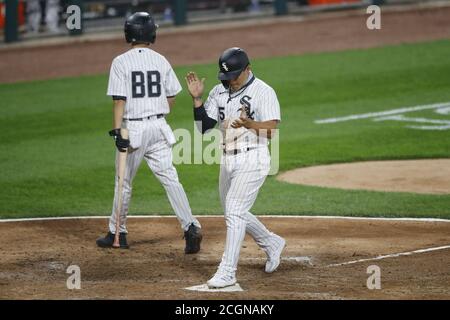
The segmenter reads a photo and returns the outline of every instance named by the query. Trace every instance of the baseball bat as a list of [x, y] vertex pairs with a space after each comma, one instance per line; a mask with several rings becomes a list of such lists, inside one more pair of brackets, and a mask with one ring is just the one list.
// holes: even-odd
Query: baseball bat
[[[120, 216], [122, 208], [123, 188], [123, 182], [125, 174], [127, 156], [128, 154], [128, 149], [124, 152], [119, 152], [118, 158], [118, 164], [116, 173], [118, 177], [118, 200], [116, 210], [116, 229], [114, 241], [113, 246], [115, 248], [119, 248], [120, 246], [119, 238], [120, 234]], [[121, 128], [121, 135], [123, 139], [128, 139], [128, 130], [124, 128]]]

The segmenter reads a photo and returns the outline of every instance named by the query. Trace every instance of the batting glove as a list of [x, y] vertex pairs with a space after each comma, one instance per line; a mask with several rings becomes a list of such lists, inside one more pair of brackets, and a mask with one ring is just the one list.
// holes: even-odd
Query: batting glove
[[127, 139], [123, 139], [120, 132], [120, 129], [114, 129], [110, 131], [109, 130], [109, 135], [113, 137], [115, 141], [116, 146], [120, 153], [121, 152], [126, 152], [126, 151], [129, 146], [130, 142], [131, 141]]

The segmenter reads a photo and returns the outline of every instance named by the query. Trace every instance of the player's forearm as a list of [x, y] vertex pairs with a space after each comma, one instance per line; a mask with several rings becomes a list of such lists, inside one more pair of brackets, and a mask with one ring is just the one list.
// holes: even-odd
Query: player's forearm
[[218, 122], [214, 119], [213, 119], [208, 116], [203, 104], [202, 105], [198, 107], [194, 107], [194, 119], [197, 123], [201, 124], [201, 130], [202, 134], [213, 128], [214, 128], [217, 123]]
[[270, 139], [275, 132], [277, 125], [277, 121], [272, 120], [266, 121], [262, 121], [262, 122], [251, 120], [249, 119], [244, 126], [248, 129], [255, 131], [257, 135], [266, 137]]
[[121, 128], [124, 111], [125, 103], [125, 101], [121, 100], [114, 100], [113, 111], [113, 128]]
[[199, 107], [203, 106], [203, 100], [201, 96], [199, 97], [192, 97], [194, 105], [195, 108], [199, 108]]
[[191, 92], [192, 100], [193, 98], [194, 110], [194, 119], [197, 123], [197, 127], [198, 126], [200, 125], [199, 129], [202, 133], [203, 134], [209, 130], [213, 128], [214, 128], [217, 123], [217, 121], [216, 120], [209, 117], [204, 107], [203, 100], [200, 93], [196, 96], [194, 96]]

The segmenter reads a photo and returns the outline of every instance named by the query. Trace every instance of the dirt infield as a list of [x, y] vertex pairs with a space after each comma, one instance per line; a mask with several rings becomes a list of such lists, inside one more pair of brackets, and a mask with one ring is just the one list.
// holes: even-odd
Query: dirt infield
[[[245, 47], [252, 58], [290, 55], [314, 52], [333, 51], [346, 49], [365, 48], [388, 45], [450, 38], [450, 6], [445, 7], [429, 8], [414, 7], [404, 10], [396, 10], [382, 9], [382, 30], [368, 30], [366, 26], [367, 16], [364, 9], [334, 14], [325, 14], [302, 17], [302, 16], [274, 19], [269, 24], [260, 21], [242, 26], [225, 26], [222, 30], [211, 25], [210, 30], [178, 32], [166, 32], [162, 29], [153, 48], [167, 57], [173, 65], [199, 64], [216, 62], [219, 55], [226, 47], [239, 46]], [[1, 48], [0, 53], [0, 83], [47, 79], [69, 76], [90, 75], [108, 72], [112, 59], [127, 49], [122, 35], [116, 39], [101, 41], [88, 41], [30, 48]]]
[[310, 167], [291, 170], [278, 175], [277, 179], [281, 181], [298, 184], [336, 188], [358, 190], [362, 189], [367, 190], [398, 192], [406, 192], [430, 194], [450, 194], [450, 159], [429, 159], [425, 160], [370, 161], [352, 163], [336, 164]]
[[[105, 230], [107, 219], [90, 219], [8, 222], [0, 223], [2, 258], [0, 264], [0, 299], [232, 299], [450, 299], [449, 278], [450, 252], [450, 222], [436, 221], [410, 221], [354, 219], [331, 219], [287, 217], [262, 217], [263, 222], [276, 232], [286, 237], [287, 244], [279, 270], [271, 275], [263, 273], [265, 256], [249, 237], [245, 240], [238, 271], [238, 280], [244, 291], [235, 293], [190, 292], [183, 288], [204, 283], [214, 272], [222, 253], [225, 237], [224, 217], [199, 217], [204, 229], [204, 242], [200, 254], [187, 256], [183, 254], [184, 242], [176, 218], [129, 218], [129, 234], [130, 250], [99, 249], [95, 245], [95, 238]], [[332, 267], [328, 265], [379, 256], [449, 245], [446, 249]], [[368, 266], [376, 264], [381, 268], [381, 290], [369, 290], [366, 286]], [[68, 290], [66, 268], [71, 265], [78, 265], [81, 269], [81, 290]], [[310, 257], [311, 264], [295, 262], [295, 257]]]

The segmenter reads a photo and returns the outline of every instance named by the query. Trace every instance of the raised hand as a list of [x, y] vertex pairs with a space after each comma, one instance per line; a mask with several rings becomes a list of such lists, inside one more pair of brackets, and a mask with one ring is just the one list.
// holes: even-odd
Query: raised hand
[[190, 93], [193, 98], [199, 98], [203, 95], [204, 89], [204, 85], [205, 77], [200, 80], [196, 74], [196, 73], [192, 71], [188, 73], [186, 77], [185, 77], [189, 93]]

